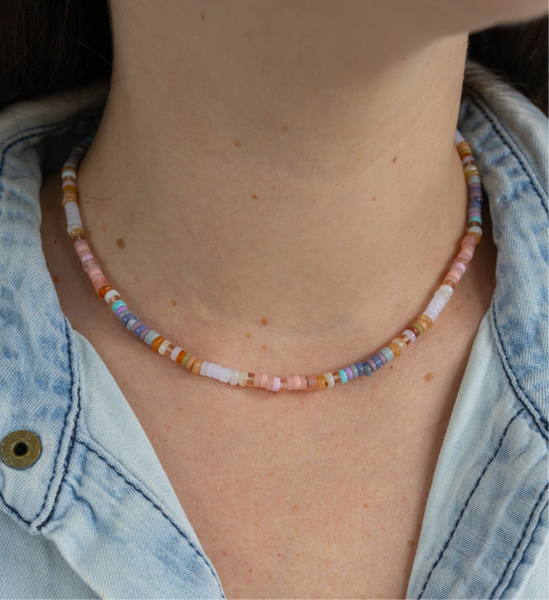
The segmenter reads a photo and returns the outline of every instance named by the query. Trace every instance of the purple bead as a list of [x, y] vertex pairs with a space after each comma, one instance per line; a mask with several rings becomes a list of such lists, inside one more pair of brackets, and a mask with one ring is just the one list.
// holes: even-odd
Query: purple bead
[[382, 364], [386, 364], [387, 360], [384, 354], [381, 351], [376, 354], [376, 356], [381, 360]]
[[379, 357], [379, 355], [375, 354], [377, 355], [372, 356], [371, 359], [375, 364], [377, 369], [381, 368], [382, 365], [383, 367], [383, 363]]
[[[381, 363], [378, 359], [378, 363], [373, 360], [373, 357], [370, 358], [368, 358], [365, 362], [369, 364], [372, 370], [372, 371], [376, 371], [380, 366], [381, 368]], [[379, 366], [378, 368], [378, 364], [379, 362]]]
[[147, 327], [144, 328], [139, 335], [139, 338], [142, 340], [144, 340], [145, 337], [150, 330], [151, 332], [151, 329]]
[[128, 307], [125, 305], [121, 305], [116, 309], [115, 314], [118, 318], [123, 311], [128, 310]]
[[134, 319], [137, 318], [133, 313], [129, 312], [122, 317], [120, 319], [123, 325], [126, 326], [126, 325], [130, 319]]
[[352, 380], [354, 377], [352, 370], [350, 367], [345, 367], [344, 370], [347, 375], [348, 379], [348, 380]]
[[146, 325], [145, 324], [141, 324], [134, 329], [133, 332], [137, 337], [140, 337], [141, 332], [145, 329], [148, 329]]

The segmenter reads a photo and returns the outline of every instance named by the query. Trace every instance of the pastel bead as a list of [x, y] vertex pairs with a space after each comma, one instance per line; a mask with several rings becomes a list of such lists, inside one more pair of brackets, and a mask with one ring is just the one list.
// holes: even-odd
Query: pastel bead
[[325, 379], [327, 383], [327, 387], [331, 388], [334, 387], [335, 383], [333, 375], [329, 372], [328, 373], [324, 373], [323, 376]]
[[346, 383], [363, 375], [368, 376], [394, 358], [400, 356], [404, 349], [430, 328], [453, 294], [455, 287], [468, 269], [476, 248], [482, 237], [482, 213], [484, 199], [480, 172], [469, 145], [460, 132], [456, 129], [454, 142], [461, 161], [468, 192], [468, 202], [466, 212], [466, 232], [460, 241], [460, 249], [441, 285], [435, 292], [425, 311], [398, 336], [369, 358], [321, 375], [291, 375], [285, 378], [231, 369], [197, 358], [174, 344], [147, 326], [129, 309], [117, 290], [112, 287], [102, 270], [98, 260], [94, 256], [86, 237], [78, 204], [77, 183], [77, 174], [80, 163], [94, 139], [94, 135], [88, 135], [73, 148], [61, 170], [62, 204], [65, 214], [67, 229], [77, 255], [95, 291], [110, 307], [123, 326], [161, 355], [167, 356], [172, 360], [193, 373], [242, 387], [257, 387], [276, 392], [280, 391], [326, 389], [341, 383]]

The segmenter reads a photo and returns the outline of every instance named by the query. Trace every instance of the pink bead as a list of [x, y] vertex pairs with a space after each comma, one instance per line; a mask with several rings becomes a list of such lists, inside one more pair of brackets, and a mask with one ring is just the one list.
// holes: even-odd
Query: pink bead
[[467, 235], [462, 239], [461, 244], [462, 246], [466, 244], [471, 244], [474, 248], [478, 243], [478, 241], [476, 237], [472, 235]]
[[307, 378], [308, 389], [313, 389], [318, 387], [318, 383], [316, 377], [316, 375], [308, 375]]
[[300, 390], [301, 388], [301, 377], [298, 375], [294, 375], [293, 378], [294, 382], [293, 383], [293, 389], [296, 390]]
[[286, 378], [281, 378], [280, 387], [279, 393], [287, 392], [287, 382]]
[[301, 375], [300, 378], [300, 389], [302, 390], [306, 390], [307, 388], [307, 376], [305, 375]]
[[465, 273], [466, 269], [465, 265], [462, 264], [464, 263], [458, 262], [454, 262], [452, 265], [452, 270], [457, 270], [458, 272]]
[[457, 258], [464, 258], [468, 261], [469, 261], [473, 258], [474, 252], [468, 248], [464, 247], [458, 255]]
[[287, 377], [287, 390], [292, 391], [294, 388], [294, 376], [291, 375]]
[[280, 388], [281, 380], [279, 377], [273, 377], [272, 391], [274, 392], [278, 392]]
[[261, 388], [266, 388], [269, 376], [266, 374], [261, 374], [261, 378], [260, 385]]
[[461, 271], [457, 271], [452, 269], [447, 275], [446, 278], [451, 279], [457, 284], [460, 280], [463, 274], [463, 272]]
[[274, 382], [274, 377], [272, 376], [268, 376], [266, 387], [267, 390], [271, 391], [273, 390]]

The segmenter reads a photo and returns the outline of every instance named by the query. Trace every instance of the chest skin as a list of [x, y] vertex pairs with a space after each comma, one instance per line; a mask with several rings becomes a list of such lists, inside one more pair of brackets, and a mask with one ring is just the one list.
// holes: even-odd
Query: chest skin
[[416, 343], [407, 356], [387, 364], [380, 373], [325, 392], [273, 395], [262, 390], [234, 388], [181, 372], [165, 359], [151, 360], [151, 350], [140, 343], [130, 344], [127, 336], [113, 336], [113, 324], [102, 306], [90, 300], [90, 285], [74, 285], [83, 276], [64, 229], [64, 213], [58, 201], [58, 182], [53, 176], [41, 191], [43, 250], [64, 312], [74, 329], [86, 337], [106, 364], [147, 435], [207, 556], [211, 559], [228, 598], [405, 598], [435, 467], [476, 332], [493, 294], [496, 253], [488, 223], [472, 264], [447, 308], [429, 334]]

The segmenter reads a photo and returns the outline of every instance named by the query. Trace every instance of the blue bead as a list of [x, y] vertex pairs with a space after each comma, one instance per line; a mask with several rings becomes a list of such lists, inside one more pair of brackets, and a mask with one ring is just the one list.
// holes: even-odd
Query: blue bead
[[134, 335], [135, 334], [137, 338], [143, 330], [147, 328], [148, 327], [144, 324], [141, 324], [143, 325], [139, 325], [134, 331]]
[[376, 355], [375, 355], [371, 357], [371, 359], [376, 365], [379, 370], [381, 368], [383, 364], [380, 358]]
[[364, 368], [361, 362], [356, 362], [355, 365], [357, 369], [359, 376], [365, 375], [364, 374]]
[[125, 302], [122, 300], [117, 300], [111, 307], [114, 313], [120, 306], [126, 306]]
[[365, 362], [363, 362], [362, 365], [364, 370], [364, 374], [369, 377], [370, 376], [372, 375], [372, 368], [369, 363]]
[[121, 317], [120, 320], [125, 327], [130, 319], [136, 319], [135, 315], [129, 311], [128, 312], [128, 313]]

